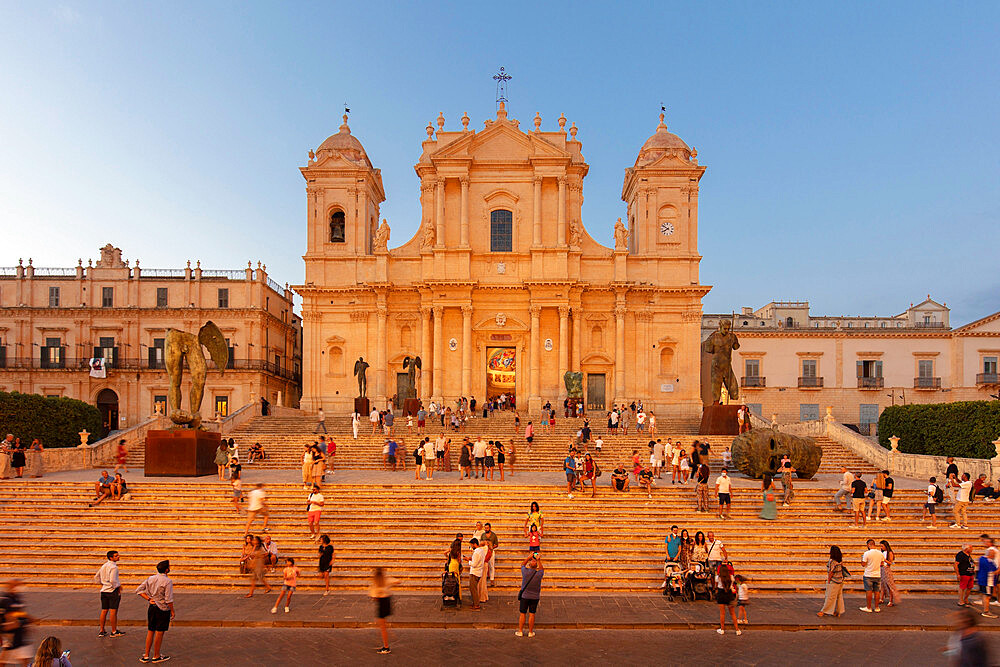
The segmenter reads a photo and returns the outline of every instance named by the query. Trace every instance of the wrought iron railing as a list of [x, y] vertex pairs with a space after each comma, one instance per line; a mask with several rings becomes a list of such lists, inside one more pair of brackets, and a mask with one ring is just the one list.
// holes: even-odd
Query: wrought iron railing
[[858, 388], [863, 389], [880, 389], [884, 387], [884, 377], [858, 377]]
[[803, 388], [822, 388], [824, 385], [824, 381], [823, 377], [807, 376], [807, 377], [798, 377], [798, 387]]
[[941, 389], [941, 377], [914, 377], [914, 389]]
[[992, 373], [980, 373], [976, 375], [976, 384], [979, 385], [996, 384], [1000, 383], [1000, 377], [997, 372]]
[[741, 384], [744, 388], [764, 388], [766, 385], [766, 378], [763, 376], [743, 376]]
[[941, 322], [914, 322], [914, 328], [945, 328], [945, 323]]
[[[14, 357], [0, 356], [0, 369], [59, 370], [89, 371], [91, 357], [66, 357], [56, 360], [39, 357]], [[301, 381], [301, 373], [289, 368], [284, 368], [272, 362], [261, 359], [235, 359], [231, 361], [226, 370], [244, 370], [259, 371], [297, 382]], [[125, 370], [165, 370], [165, 363], [161, 360], [151, 360], [147, 358], [119, 358], [115, 360], [107, 360], [105, 367], [106, 371]], [[209, 369], [217, 370], [210, 358], [205, 360]], [[185, 360], [185, 368], [189, 367]]]

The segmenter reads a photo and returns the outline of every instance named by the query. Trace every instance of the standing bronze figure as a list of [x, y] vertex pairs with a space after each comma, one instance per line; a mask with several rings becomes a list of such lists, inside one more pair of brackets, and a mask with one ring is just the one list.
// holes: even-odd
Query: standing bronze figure
[[[201, 428], [202, 421], [200, 408], [203, 397], [207, 371], [207, 366], [201, 348], [202, 344], [206, 347], [217, 369], [223, 374], [229, 360], [229, 350], [222, 332], [213, 322], [209, 321], [202, 326], [197, 335], [168, 328], [165, 341], [165, 364], [169, 382], [168, 397], [169, 417], [172, 422], [179, 425], [188, 425], [192, 428]], [[189, 411], [181, 410], [181, 386], [183, 371], [183, 364], [186, 359], [191, 375], [191, 389], [189, 395]]]
[[714, 404], [719, 404], [721, 397], [722, 385], [726, 387], [731, 400], [738, 400], [739, 390], [737, 379], [731, 365], [732, 350], [739, 349], [740, 345], [735, 334], [731, 332], [732, 320], [722, 319], [719, 324], [718, 330], [714, 332], [704, 341], [702, 348], [704, 352], [712, 355], [710, 372], [712, 399]]
[[407, 396], [404, 398], [417, 398], [416, 385], [416, 371], [422, 368], [421, 358], [418, 356], [412, 357], [406, 356], [402, 363], [403, 369], [407, 371]]
[[366, 372], [370, 365], [364, 361], [363, 357], [359, 357], [354, 366], [354, 375], [357, 376], [359, 391], [359, 398], [366, 398], [367, 388]]

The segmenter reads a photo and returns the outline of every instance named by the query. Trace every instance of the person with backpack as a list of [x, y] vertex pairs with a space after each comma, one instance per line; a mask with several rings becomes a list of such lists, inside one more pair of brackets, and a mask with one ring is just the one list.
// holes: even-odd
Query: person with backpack
[[541, 558], [537, 552], [532, 552], [522, 562], [520, 567], [522, 579], [521, 589], [518, 594], [519, 606], [519, 616], [518, 629], [514, 634], [519, 637], [524, 636], [524, 627], [527, 614], [528, 630], [527, 636], [530, 638], [535, 636], [534, 628], [535, 616], [540, 598], [540, 592], [544, 570], [542, 565]]
[[926, 491], [926, 498], [921, 518], [922, 524], [929, 515], [930, 523], [926, 528], [936, 528], [936, 522], [935, 514], [937, 505], [942, 503], [944, 499], [943, 491], [936, 483], [936, 477], [932, 476], [929, 480], [929, 485]]
[[819, 618], [829, 614], [837, 618], [845, 612], [845, 605], [843, 595], [845, 579], [850, 574], [843, 566], [843, 558], [841, 550], [838, 545], [831, 545], [827, 567], [827, 573], [826, 594], [823, 608], [816, 614]]

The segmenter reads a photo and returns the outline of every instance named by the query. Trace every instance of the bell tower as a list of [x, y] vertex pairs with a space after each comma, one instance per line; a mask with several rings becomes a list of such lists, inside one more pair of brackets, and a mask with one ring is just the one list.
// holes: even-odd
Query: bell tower
[[372, 254], [374, 237], [379, 217], [379, 208], [385, 197], [380, 170], [373, 167], [360, 141], [350, 133], [346, 112], [338, 133], [327, 138], [315, 152], [310, 151], [307, 167], [299, 168], [307, 183], [308, 222], [307, 261], [307, 274], [310, 258], [354, 256], [361, 257]]
[[706, 168], [698, 165], [697, 152], [676, 135], [668, 132], [662, 112], [656, 131], [643, 145], [633, 167], [627, 168], [621, 197], [627, 205], [629, 237], [629, 252], [633, 255], [697, 255], [697, 223], [699, 182]]

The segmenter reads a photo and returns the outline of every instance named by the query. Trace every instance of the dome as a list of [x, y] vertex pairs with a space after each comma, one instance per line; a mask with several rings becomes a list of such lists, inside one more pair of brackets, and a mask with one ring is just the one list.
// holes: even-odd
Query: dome
[[690, 150], [686, 143], [676, 135], [667, 131], [667, 126], [664, 121], [664, 114], [660, 114], [660, 122], [655, 133], [643, 144], [640, 154], [650, 150], [681, 149], [686, 151]]
[[351, 134], [347, 121], [347, 115], [345, 114], [338, 133], [330, 136], [322, 143], [316, 151], [316, 158], [321, 161], [335, 154], [339, 155], [353, 162], [363, 164], [371, 167], [370, 161], [360, 141]]

